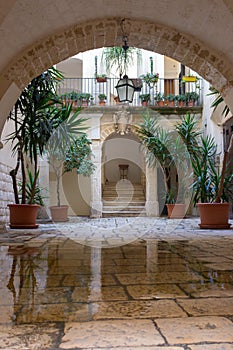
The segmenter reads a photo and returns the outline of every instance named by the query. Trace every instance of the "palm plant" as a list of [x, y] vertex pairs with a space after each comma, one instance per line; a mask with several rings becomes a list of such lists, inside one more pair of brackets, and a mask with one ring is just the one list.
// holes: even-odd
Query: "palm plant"
[[[207, 95], [214, 95], [215, 97], [215, 99], [211, 105], [214, 109], [215, 112], [216, 108], [224, 102], [224, 100], [219, 91], [213, 87], [210, 88], [211, 92]], [[230, 112], [229, 106], [225, 105], [222, 111], [222, 114], [225, 118]]]
[[176, 129], [186, 146], [190, 155], [192, 163], [194, 178], [193, 186], [194, 192], [194, 203], [203, 202], [216, 202], [227, 201], [232, 195], [232, 181], [233, 177], [232, 170], [226, 167], [227, 163], [227, 158], [233, 143], [233, 138], [231, 139], [229, 148], [224, 154], [222, 169], [220, 172], [220, 167], [216, 166], [217, 146], [213, 137], [209, 136], [203, 137], [197, 127], [197, 122], [195, 118], [187, 114], [180, 123], [176, 125]]
[[[61, 73], [54, 68], [51, 68], [39, 76], [33, 79], [29, 85], [24, 89], [15, 104], [13, 111], [9, 114], [8, 119], [14, 124], [14, 131], [7, 136], [7, 141], [11, 141], [13, 155], [17, 155], [16, 167], [9, 172], [12, 179], [15, 200], [15, 204], [26, 203], [32, 204], [36, 193], [36, 186], [39, 174], [38, 169], [38, 155], [41, 155], [54, 127], [58, 125], [60, 121], [55, 112], [54, 104], [58, 102], [56, 91], [56, 84], [63, 78]], [[33, 172], [30, 198], [26, 197], [26, 188], [27, 178], [26, 171], [25, 156], [28, 157], [32, 167], [34, 168]], [[17, 180], [17, 173], [21, 167], [21, 198], [20, 198]]]
[[[166, 199], [170, 198], [170, 194], [172, 193], [172, 201], [176, 197], [180, 202], [184, 202], [186, 184], [180, 180], [184, 174], [183, 168], [186, 168], [187, 174], [190, 169], [189, 155], [185, 146], [180, 137], [172, 130], [167, 130], [159, 125], [159, 120], [157, 120], [148, 113], [144, 115], [143, 123], [136, 127], [137, 133], [140, 139], [146, 155], [146, 160], [149, 167], [155, 167], [158, 163], [161, 167], [163, 172], [166, 190]], [[172, 187], [171, 179], [174, 172], [179, 175], [180, 189], [175, 191]], [[188, 180], [188, 176], [186, 176], [187, 182]]]

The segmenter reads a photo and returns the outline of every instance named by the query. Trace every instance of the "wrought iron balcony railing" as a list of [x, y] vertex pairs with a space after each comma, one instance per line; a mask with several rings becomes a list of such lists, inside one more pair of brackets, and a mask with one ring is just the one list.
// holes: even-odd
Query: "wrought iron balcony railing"
[[[202, 106], [203, 102], [202, 89], [203, 82], [201, 78], [194, 82], [184, 82], [178, 79], [165, 79], [159, 78], [157, 83], [150, 85], [150, 86], [141, 79], [133, 79], [135, 87], [134, 101], [132, 102], [132, 106], [138, 107], [146, 104], [144, 100], [147, 100], [147, 104], [152, 106], [159, 107], [170, 106], [168, 107]], [[108, 78], [104, 81], [98, 82], [96, 78], [67, 78], [58, 85], [58, 94], [60, 94], [64, 100], [72, 100], [73, 104], [79, 106], [79, 105], [86, 106], [100, 105], [113, 106], [117, 104], [117, 95], [115, 87], [119, 79], [112, 78]]]

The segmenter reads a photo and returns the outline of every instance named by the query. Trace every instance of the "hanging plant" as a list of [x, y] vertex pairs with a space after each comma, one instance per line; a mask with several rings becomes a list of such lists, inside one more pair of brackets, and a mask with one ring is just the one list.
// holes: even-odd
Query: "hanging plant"
[[150, 87], [148, 88], [153, 88], [158, 81], [159, 77], [159, 73], [153, 74], [155, 73], [148, 73], [146, 74], [141, 76], [141, 77], [145, 83]]

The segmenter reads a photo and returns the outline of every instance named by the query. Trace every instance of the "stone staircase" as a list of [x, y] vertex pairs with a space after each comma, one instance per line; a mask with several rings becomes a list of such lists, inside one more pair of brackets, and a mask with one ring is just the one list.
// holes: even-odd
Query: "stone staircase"
[[103, 191], [102, 197], [103, 203], [103, 209], [102, 213], [103, 217], [120, 216], [146, 216], [145, 207], [145, 197], [142, 185], [140, 184], [132, 184], [129, 180], [123, 179], [116, 183], [108, 183], [104, 186]]

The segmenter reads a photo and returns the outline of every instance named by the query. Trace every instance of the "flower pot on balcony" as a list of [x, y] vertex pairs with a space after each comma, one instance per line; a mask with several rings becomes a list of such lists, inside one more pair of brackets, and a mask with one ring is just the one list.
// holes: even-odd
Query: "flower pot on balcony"
[[10, 212], [10, 225], [9, 223], [10, 228], [17, 229], [34, 229], [38, 227], [38, 224], [36, 224], [37, 213], [39, 208], [40, 208], [40, 205], [34, 204], [10, 204], [8, 205]]
[[107, 81], [107, 77], [96, 77], [96, 81], [99, 83], [103, 83]]
[[228, 221], [229, 219], [229, 212], [230, 204], [228, 203], [197, 203], [197, 206], [199, 211], [201, 223], [199, 224], [200, 228], [207, 229], [229, 229], [231, 225], [230, 225]]
[[157, 101], [158, 108], [159, 107], [164, 107], [165, 103], [165, 101], [161, 100], [162, 101]]
[[185, 101], [179, 101], [178, 104], [179, 107], [185, 107], [186, 103], [185, 105]]
[[166, 204], [167, 209], [168, 213], [168, 218], [184, 218], [184, 217], [186, 213], [186, 205], [182, 203], [180, 204]]
[[193, 107], [194, 106], [194, 102], [195, 101], [192, 100], [188, 101], [188, 105], [189, 107]]

